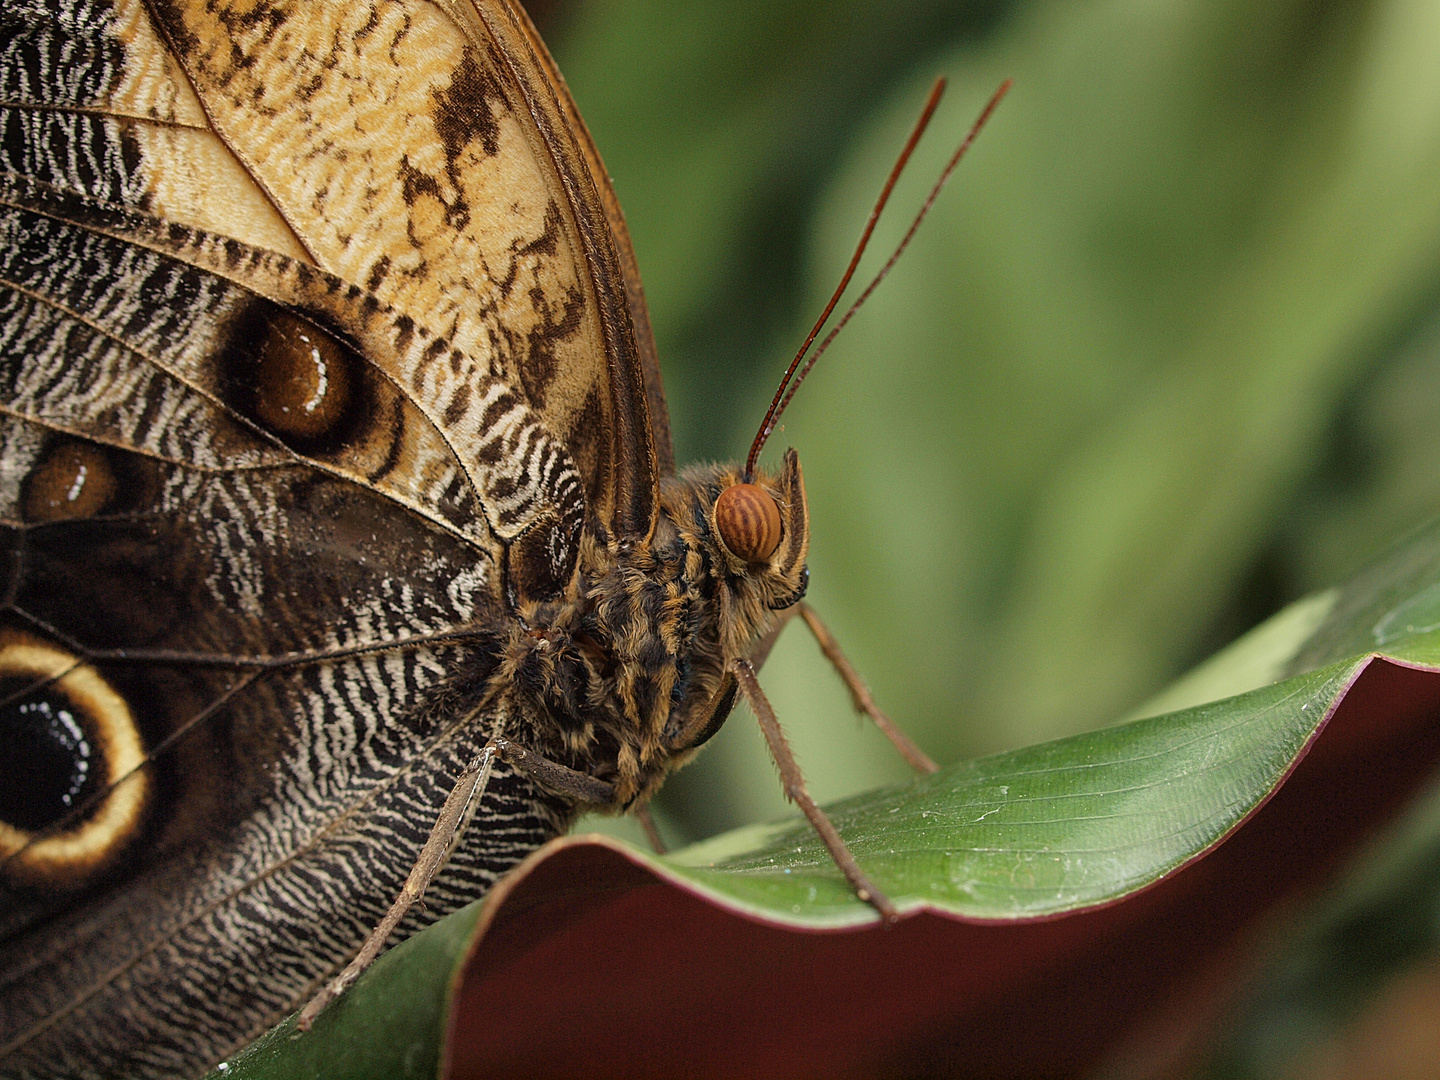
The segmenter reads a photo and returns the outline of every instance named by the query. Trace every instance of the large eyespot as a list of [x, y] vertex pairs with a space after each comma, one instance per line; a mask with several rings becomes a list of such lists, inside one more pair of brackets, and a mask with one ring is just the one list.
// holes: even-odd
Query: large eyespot
[[94, 667], [55, 647], [18, 633], [0, 635], [0, 773], [6, 778], [0, 786], [0, 879], [20, 886], [50, 889], [77, 889], [111, 866], [140, 833], [151, 786], [144, 767], [147, 753], [128, 704]]
[[270, 301], [255, 299], [237, 316], [216, 361], [224, 375], [223, 390], [226, 403], [287, 445], [304, 453], [330, 454], [340, 452], [364, 422], [366, 410], [363, 361], [348, 345], [302, 316]]
[[272, 431], [303, 441], [319, 439], [332, 431], [343, 420], [351, 399], [351, 359], [337, 341], [304, 320], [279, 311], [266, 323], [265, 332], [256, 347], [255, 406], [258, 417]]
[[742, 483], [731, 486], [721, 493], [715, 505], [715, 526], [725, 548], [736, 557], [751, 564], [767, 561], [780, 544], [782, 533], [780, 509], [774, 498], [757, 485]]

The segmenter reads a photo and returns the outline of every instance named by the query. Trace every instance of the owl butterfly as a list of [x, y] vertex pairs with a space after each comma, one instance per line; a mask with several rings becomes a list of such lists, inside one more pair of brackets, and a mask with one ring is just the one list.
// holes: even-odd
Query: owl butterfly
[[[473, 898], [585, 808], [635, 808], [725, 720], [739, 689], [757, 707], [788, 784], [863, 897], [892, 914], [807, 794], [746, 660], [759, 659], [788, 614], [800, 609], [835, 658], [840, 655], [803, 604], [808, 528], [801, 470], [792, 450], [776, 474], [755, 465], [774, 407], [743, 469], [710, 466], [675, 475], [658, 365], [626, 229], [597, 154], [549, 57], [523, 14], [500, 0], [302, 3], [297, 0], [12, 0], [1, 9], [0, 350], [0, 506], [6, 543], [0, 632], [0, 1068], [5, 1076], [186, 1076], [210, 1067], [313, 995], [392, 912], [403, 934]], [[423, 912], [391, 906], [414, 866], [427, 890]]]

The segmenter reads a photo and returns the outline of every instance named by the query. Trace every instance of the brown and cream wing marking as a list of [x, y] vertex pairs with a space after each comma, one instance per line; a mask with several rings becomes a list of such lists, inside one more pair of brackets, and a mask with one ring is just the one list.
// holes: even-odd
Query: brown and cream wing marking
[[[643, 535], [655, 520], [656, 461], [670, 461], [658, 376], [623, 227], [595, 153], [525, 19], [501, 4], [74, 3], [8, 3], [0, 12], [0, 516], [4, 548], [0, 699], [8, 780], [0, 797], [0, 1071], [7, 1075], [180, 1075], [198, 1073], [292, 1009], [357, 945], [398, 889], [454, 777], [504, 716], [478, 710], [496, 633], [515, 599], [540, 598], [564, 585], [581, 525]], [[563, 823], [563, 809], [502, 768], [486, 795], [485, 818], [427, 897], [429, 919], [471, 898]]]
[[484, 426], [485, 411], [472, 389], [479, 374], [517, 384], [591, 479], [588, 493], [599, 522], [622, 532], [646, 531], [654, 512], [654, 480], [640, 361], [611, 220], [619, 221], [612, 196], [604, 203], [587, 165], [598, 164], [587, 138], [570, 134], [575, 118], [520, 18], [503, 5], [389, 3], [315, 6], [302, 0], [229, 6], [154, 2], [156, 17], [210, 124], [279, 213], [312, 261], [406, 313], [418, 313], [466, 359], [442, 358], [402, 374], [464, 452]]

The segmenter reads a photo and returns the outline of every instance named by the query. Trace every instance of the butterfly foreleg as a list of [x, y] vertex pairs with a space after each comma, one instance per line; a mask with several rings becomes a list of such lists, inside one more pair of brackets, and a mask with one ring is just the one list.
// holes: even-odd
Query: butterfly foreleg
[[[856, 710], [868, 716], [915, 771], [923, 773], [935, 773], [939, 768], [876, 704], [867, 686], [846, 657], [828, 628], [810, 605], [802, 601], [790, 609], [802, 618], [815, 638], [822, 652], [837, 672], [850, 694]], [[781, 623], [776, 632], [785, 624]]]
[[299, 1013], [296, 1024], [298, 1030], [307, 1031], [322, 1010], [347, 989], [379, 955], [389, 937], [412, 906], [422, 897], [427, 886], [444, 867], [470, 820], [486, 788], [499, 748], [493, 739], [461, 774], [442, 807], [435, 823], [400, 892], [385, 915], [373, 930], [346, 968], [313, 997]]
[[860, 899], [872, 905], [888, 923], [898, 921], [898, 912], [893, 903], [875, 885], [860, 867], [833, 824], [811, 796], [790, 746], [776, 715], [758, 682], [753, 665], [748, 659], [740, 658], [731, 663], [730, 668], [744, 697], [756, 717], [780, 776], [786, 797], [801, 809]]
[[648, 803], [637, 803], [631, 811], [632, 815], [636, 818], [653, 850], [658, 854], [666, 854], [668, 849], [650, 812]]
[[607, 806], [615, 803], [616, 791], [614, 785], [555, 762], [504, 738], [495, 736], [489, 745], [495, 747], [498, 756], [528, 778], [545, 789], [578, 805]]

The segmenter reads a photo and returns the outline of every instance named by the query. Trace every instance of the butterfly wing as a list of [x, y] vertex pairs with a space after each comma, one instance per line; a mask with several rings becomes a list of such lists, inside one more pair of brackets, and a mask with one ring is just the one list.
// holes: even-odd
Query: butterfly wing
[[[516, 599], [544, 597], [564, 585], [582, 528], [643, 536], [654, 525], [657, 463], [669, 460], [662, 401], [629, 248], [596, 156], [528, 23], [500, 4], [113, 3], [7, 4], [1, 17], [0, 192], [0, 527], [5, 531], [5, 607], [0, 622], [0, 750], [13, 783], [0, 801], [0, 1062], [7, 1075], [195, 1074], [283, 1016], [354, 949], [396, 893], [453, 779], [504, 716], [483, 695], [497, 637]], [[502, 770], [468, 841], [427, 896], [429, 919], [473, 897], [562, 824], [567, 810]]]
[[502, 375], [520, 385], [592, 480], [588, 494], [599, 520], [622, 534], [647, 531], [654, 514], [654, 482], [644, 385], [612, 221], [619, 221], [612, 198], [604, 202], [590, 173], [589, 139], [570, 134], [575, 112], [518, 15], [502, 4], [360, 4], [321, 13], [302, 0], [251, 5], [153, 4], [160, 30], [196, 92], [210, 126], [281, 215], [300, 246], [320, 265], [407, 313], [425, 313], [427, 325], [470, 359], [470, 366], [439, 362], [412, 375], [457, 433], [472, 429], [484, 416], [470, 389], [476, 373]]

